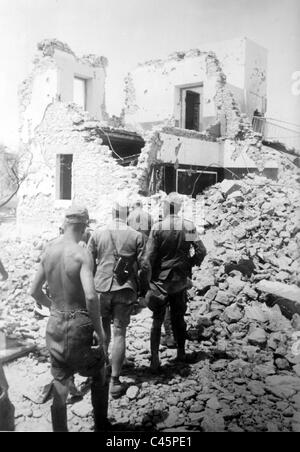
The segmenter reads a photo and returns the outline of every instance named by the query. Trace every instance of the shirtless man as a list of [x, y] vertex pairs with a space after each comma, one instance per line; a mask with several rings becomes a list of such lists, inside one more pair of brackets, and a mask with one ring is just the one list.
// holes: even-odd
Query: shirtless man
[[[103, 347], [104, 336], [100, 314], [100, 308], [93, 278], [93, 264], [92, 259], [88, 251], [79, 245], [89, 221], [87, 210], [73, 205], [66, 213], [64, 225], [64, 234], [58, 238], [50, 242], [46, 248], [30, 292], [31, 296], [39, 303], [51, 309], [51, 313], [46, 330], [46, 340], [51, 359], [51, 371], [54, 378], [53, 391], [53, 404], [51, 408], [53, 431], [68, 431], [66, 402], [69, 390], [70, 378], [76, 373], [92, 378], [91, 397], [94, 414], [95, 430], [100, 431], [107, 430], [108, 384], [105, 373], [106, 356]], [[43, 284], [47, 282], [51, 299], [46, 294], [43, 290]], [[98, 345], [93, 348], [93, 339], [96, 335]]]

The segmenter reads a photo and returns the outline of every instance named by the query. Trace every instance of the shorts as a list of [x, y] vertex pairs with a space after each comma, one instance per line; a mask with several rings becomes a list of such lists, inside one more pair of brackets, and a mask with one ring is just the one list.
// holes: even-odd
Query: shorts
[[68, 379], [76, 372], [85, 377], [98, 377], [100, 373], [105, 365], [105, 354], [102, 348], [93, 347], [93, 337], [94, 329], [87, 311], [71, 311], [65, 312], [56, 310], [52, 310], [47, 326], [46, 333], [46, 341], [51, 360], [51, 372], [55, 380], [62, 381]]
[[121, 289], [121, 290], [104, 293], [99, 293], [101, 317], [106, 318], [111, 318], [115, 327], [121, 328], [125, 328], [129, 325], [130, 321], [130, 317], [133, 311], [134, 305], [136, 301], [136, 295], [134, 291], [130, 289]]
[[160, 321], [162, 323], [164, 320], [167, 307], [169, 306], [171, 311], [171, 316], [180, 317], [184, 317], [187, 307], [187, 294], [186, 289], [177, 293], [169, 294], [161, 300], [157, 299], [156, 301], [154, 296], [152, 302], [148, 307], [153, 313], [153, 319]]

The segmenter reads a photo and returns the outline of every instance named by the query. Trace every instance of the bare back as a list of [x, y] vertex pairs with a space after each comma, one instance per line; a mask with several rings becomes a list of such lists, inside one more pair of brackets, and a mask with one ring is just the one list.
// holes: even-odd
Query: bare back
[[77, 244], [72, 241], [68, 240], [64, 237], [60, 237], [49, 244], [45, 251], [42, 262], [45, 272], [53, 305], [58, 310], [67, 311], [79, 309], [86, 309], [86, 303], [85, 296], [81, 281], [80, 275], [83, 261], [87, 258], [87, 251]]

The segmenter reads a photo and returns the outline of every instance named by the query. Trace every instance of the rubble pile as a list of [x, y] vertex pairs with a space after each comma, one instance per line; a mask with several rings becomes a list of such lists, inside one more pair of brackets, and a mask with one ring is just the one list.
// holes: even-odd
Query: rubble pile
[[[130, 422], [137, 428], [156, 429], [164, 431], [228, 431], [232, 432], [281, 431], [299, 431], [300, 391], [300, 329], [299, 302], [290, 306], [291, 301], [299, 301], [299, 200], [296, 174], [287, 173], [276, 182], [251, 174], [242, 181], [227, 181], [210, 188], [204, 196], [204, 215], [200, 217], [198, 228], [205, 226], [206, 232], [203, 238], [209, 252], [200, 268], [195, 268], [193, 274], [194, 287], [190, 291], [187, 317], [188, 329], [188, 351], [194, 359], [193, 365], [174, 367], [175, 351], [162, 346], [160, 350], [162, 370], [158, 376], [152, 376], [147, 373], [150, 355], [149, 344], [150, 314], [134, 319], [129, 331], [128, 356], [134, 359], [137, 370], [133, 370], [131, 375], [123, 378], [131, 387], [121, 400], [112, 401], [111, 413], [114, 421], [126, 425]], [[280, 289], [280, 299], [268, 297], [277, 293]], [[201, 205], [201, 199], [195, 205]]]
[[299, 226], [300, 212], [299, 187], [296, 174], [287, 173], [285, 177], [275, 181], [257, 175], [251, 174], [241, 181], [230, 181], [226, 180], [209, 189], [204, 196], [204, 228], [213, 236], [214, 244], [214, 257], [209, 261], [213, 272], [220, 279], [225, 272], [222, 265], [234, 261], [238, 263], [239, 259], [252, 260], [255, 267], [253, 283], [265, 279], [300, 285], [299, 266], [299, 247], [300, 231]]
[[[14, 239], [9, 238], [1, 240], [1, 259], [9, 274], [9, 279], [4, 282], [0, 282], [0, 330], [7, 334], [9, 337], [32, 342], [44, 348], [45, 344], [45, 335], [46, 319], [37, 319], [34, 314], [35, 304], [33, 300], [28, 294], [31, 284], [35, 275], [42, 250], [47, 238], [47, 233], [42, 236], [38, 237], [33, 240], [27, 239], [21, 239], [17, 237]], [[55, 234], [48, 233], [48, 239], [54, 238]]]
[[[205, 230], [203, 237], [208, 253], [201, 267], [193, 270], [193, 288], [189, 290], [189, 301], [187, 315], [188, 332], [187, 351], [191, 359], [190, 364], [175, 364], [176, 350], [160, 346], [161, 371], [157, 374], [149, 373], [151, 313], [147, 308], [133, 318], [128, 330], [127, 357], [135, 366], [125, 369], [122, 378], [128, 385], [127, 393], [119, 399], [111, 400], [109, 413], [111, 421], [118, 424], [119, 429], [173, 431], [300, 431], [300, 324], [299, 295], [300, 286], [299, 263], [299, 203], [297, 174], [286, 172], [276, 182], [250, 173], [244, 180], [226, 181], [209, 188], [203, 196], [194, 203], [194, 208], [203, 207], [197, 226]], [[46, 319], [37, 319], [34, 313], [34, 303], [27, 294], [45, 240], [54, 237], [48, 232], [49, 237], [41, 237], [23, 242], [18, 239], [1, 241], [1, 257], [10, 274], [9, 280], [1, 285], [1, 329], [20, 338], [28, 338], [38, 344], [37, 352], [6, 367], [11, 384], [11, 397], [17, 408], [17, 430], [51, 430], [49, 404], [42, 398], [49, 383], [49, 366], [44, 340]], [[70, 431], [92, 430], [93, 423], [89, 393], [82, 390], [82, 400], [69, 406]], [[151, 199], [157, 217], [159, 212], [159, 201], [165, 194], [159, 193]], [[76, 383], [80, 390], [87, 383], [77, 376]]]

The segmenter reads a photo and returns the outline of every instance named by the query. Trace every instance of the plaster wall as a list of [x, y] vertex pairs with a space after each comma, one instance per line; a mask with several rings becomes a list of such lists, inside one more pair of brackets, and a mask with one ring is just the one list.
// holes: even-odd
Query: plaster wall
[[[218, 87], [217, 83], [221, 71], [226, 75], [226, 88], [231, 91], [242, 113], [246, 113], [251, 121], [253, 113], [256, 108], [261, 112], [266, 96], [266, 79], [267, 51], [263, 48], [246, 38], [203, 45], [199, 50], [193, 50], [186, 52], [178, 52], [164, 60], [151, 61], [139, 66], [129, 74], [126, 84], [126, 101], [125, 122], [130, 125], [148, 130], [157, 125], [170, 124], [181, 128], [181, 107], [180, 89], [187, 86], [203, 85], [202, 107], [203, 125], [202, 130], [206, 128], [216, 120], [217, 116], [215, 97]], [[211, 52], [215, 53], [220, 64], [215, 72], [210, 70], [207, 65], [206, 57]]]
[[264, 114], [266, 110], [267, 88], [267, 75], [268, 51], [263, 47], [246, 37], [201, 45], [201, 50], [215, 52], [217, 56], [223, 71], [226, 76], [228, 86], [234, 95], [239, 105], [242, 112], [252, 119], [253, 112], [257, 109]]
[[[157, 154], [157, 160], [166, 163], [206, 167], [207, 166], [213, 167], [242, 168], [257, 168], [257, 162], [252, 159], [247, 152], [251, 145], [247, 142], [243, 143], [237, 148], [237, 143], [229, 140], [213, 142], [208, 141], [204, 141], [198, 138], [184, 137], [180, 137], [170, 134], [160, 133], [160, 137], [161, 145]], [[269, 158], [265, 163], [266, 168], [277, 168], [277, 163]]]
[[55, 49], [54, 57], [58, 71], [58, 82], [57, 91], [59, 99], [64, 102], [73, 102], [73, 84], [75, 76], [86, 80], [86, 98], [87, 102], [86, 107], [87, 111], [94, 117], [99, 120], [103, 120], [103, 107], [105, 104], [105, 81], [106, 75], [104, 67], [94, 67], [81, 63], [74, 55]]
[[184, 137], [179, 137], [175, 135], [161, 133], [160, 138], [162, 142], [162, 145], [157, 155], [157, 159], [165, 163], [171, 163], [175, 164], [177, 162], [183, 165], [189, 165], [206, 166], [213, 163], [220, 164], [222, 144], [218, 142], [201, 141], [203, 140]]
[[247, 39], [246, 44], [245, 74], [246, 100], [246, 114], [250, 117], [252, 117], [253, 113], [256, 109], [262, 113], [266, 113], [267, 105], [267, 50], [261, 47], [255, 43]]
[[19, 91], [21, 121], [20, 132], [20, 138], [22, 143], [29, 143], [34, 137], [36, 127], [41, 123], [44, 115], [47, 108], [53, 101], [58, 100], [67, 103], [74, 102], [74, 76], [79, 77], [86, 80], [86, 110], [94, 118], [102, 121], [105, 114], [105, 80], [106, 76], [105, 67], [106, 62], [104, 57], [87, 56], [79, 59], [70, 51], [64, 51], [57, 48], [57, 45], [64, 45], [60, 43], [52, 45], [50, 40], [50, 47], [39, 53], [34, 62], [34, 68], [28, 79], [23, 82]]
[[56, 68], [51, 65], [49, 68], [45, 68], [43, 71], [35, 73], [31, 83], [30, 101], [26, 107], [22, 117], [22, 121], [20, 138], [23, 143], [29, 143], [29, 141], [33, 139], [36, 127], [41, 123], [47, 107], [56, 99], [58, 90], [58, 73]]
[[206, 71], [205, 54], [199, 56], [187, 58], [178, 61], [170, 60], [160, 63], [147, 64], [139, 67], [130, 75], [134, 92], [132, 94], [125, 116], [125, 122], [131, 124], [140, 125], [147, 130], [149, 123], [155, 125], [167, 122], [173, 125], [179, 126], [181, 121], [181, 97], [180, 92], [181, 88], [203, 85], [203, 95], [201, 100], [203, 120], [208, 117], [216, 117], [216, 112], [213, 99], [216, 89], [216, 77], [207, 77]]
[[238, 39], [221, 41], [219, 42], [209, 43], [199, 46], [201, 50], [206, 52], [213, 51], [216, 55], [219, 61], [223, 71], [226, 75], [227, 81], [228, 84], [243, 91], [244, 90], [245, 74], [245, 63], [246, 53], [245, 38]]

